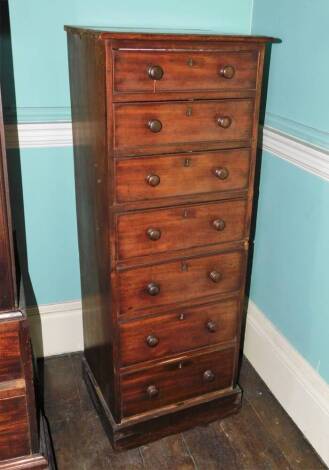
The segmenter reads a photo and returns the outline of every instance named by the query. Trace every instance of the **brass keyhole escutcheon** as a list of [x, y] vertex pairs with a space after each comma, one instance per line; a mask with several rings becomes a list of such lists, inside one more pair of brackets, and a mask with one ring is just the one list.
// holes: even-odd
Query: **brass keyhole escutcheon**
[[189, 217], [189, 213], [188, 209], [184, 209], [183, 212], [183, 218], [188, 218]]
[[188, 57], [187, 64], [189, 67], [193, 67], [195, 65], [195, 61], [191, 58], [189, 58]]
[[189, 267], [188, 264], [189, 263], [183, 262], [181, 264], [181, 271], [183, 272], [187, 272]]
[[192, 107], [188, 107], [186, 111], [186, 116], [188, 117], [192, 116]]
[[184, 167], [190, 167], [191, 163], [191, 159], [187, 158], [184, 160]]

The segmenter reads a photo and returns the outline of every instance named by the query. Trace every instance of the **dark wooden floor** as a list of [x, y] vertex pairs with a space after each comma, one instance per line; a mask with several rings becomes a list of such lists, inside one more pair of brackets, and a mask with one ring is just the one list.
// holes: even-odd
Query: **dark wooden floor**
[[219, 469], [228, 470], [297, 469], [314, 470], [325, 468], [313, 450], [248, 362], [244, 359], [240, 383], [244, 391], [244, 398], [241, 412], [237, 415], [204, 427], [199, 427], [184, 433], [172, 436], [139, 448], [121, 453], [114, 453], [91, 403], [81, 376], [81, 355], [75, 354], [48, 359], [41, 365], [43, 369], [44, 394], [45, 408], [51, 431], [59, 470], [147, 469], [152, 470], [196, 469], [205, 470]]

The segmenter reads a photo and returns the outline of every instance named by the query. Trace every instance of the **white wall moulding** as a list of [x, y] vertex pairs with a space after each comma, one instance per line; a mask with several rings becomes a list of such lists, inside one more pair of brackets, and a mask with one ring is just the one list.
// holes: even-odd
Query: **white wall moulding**
[[42, 107], [19, 107], [17, 108], [6, 106], [4, 108], [4, 117], [5, 123], [11, 124], [19, 122], [20, 123], [36, 123], [69, 122], [71, 119], [71, 106]]
[[265, 127], [264, 126], [262, 140], [262, 148], [267, 151], [303, 169], [326, 180], [329, 180], [329, 151], [324, 149], [319, 148], [282, 133], [276, 129]]
[[326, 464], [329, 465], [329, 386], [301, 355], [291, 345], [254, 303], [249, 301], [244, 348], [244, 353], [253, 366], [275, 396]]
[[75, 301], [56, 304], [41, 305], [37, 307], [28, 308], [27, 312], [30, 324], [32, 341], [34, 352], [37, 357], [45, 357], [84, 350], [83, 349], [83, 339], [82, 310], [81, 301]]
[[6, 144], [9, 149], [18, 148], [24, 149], [25, 148], [36, 148], [59, 147], [69, 147], [73, 145], [72, 136], [72, 126], [71, 122], [58, 122], [54, 123], [21, 123], [17, 125], [9, 124], [5, 126], [6, 140]]
[[276, 129], [282, 132], [287, 135], [292, 135], [301, 140], [309, 143], [315, 146], [329, 149], [329, 133], [303, 124], [299, 122], [295, 121], [273, 113], [266, 113], [265, 118], [265, 126], [271, 128]]
[[[329, 181], [329, 151], [297, 139], [276, 129], [265, 126], [263, 130], [263, 134], [261, 140], [263, 149], [291, 163], [300, 168]], [[35, 148], [58, 147], [71, 147], [73, 142], [72, 139], [72, 127], [71, 122], [56, 122], [52, 123], [22, 123], [17, 126], [9, 123], [6, 127], [6, 139], [8, 148]]]

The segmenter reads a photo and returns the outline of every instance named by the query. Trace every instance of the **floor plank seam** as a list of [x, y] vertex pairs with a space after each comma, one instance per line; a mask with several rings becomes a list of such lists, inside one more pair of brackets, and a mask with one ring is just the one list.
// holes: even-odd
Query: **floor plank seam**
[[184, 434], [183, 433], [181, 434], [182, 440], [189, 455], [191, 459], [195, 469], [198, 470], [199, 470], [199, 468], [195, 460], [191, 450], [189, 446], [186, 441]]

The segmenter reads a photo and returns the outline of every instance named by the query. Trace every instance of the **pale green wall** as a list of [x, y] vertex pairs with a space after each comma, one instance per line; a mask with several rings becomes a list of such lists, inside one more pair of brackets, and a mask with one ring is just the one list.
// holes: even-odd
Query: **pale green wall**
[[[256, 232], [254, 261], [252, 272], [251, 298], [258, 306], [284, 334], [292, 344], [329, 383], [329, 344], [328, 340], [329, 316], [329, 183], [268, 153], [264, 153], [262, 159], [261, 180]], [[282, 44], [273, 45], [270, 69], [266, 123], [311, 143], [329, 147], [329, 95], [328, 91], [329, 69], [328, 51], [329, 47], [329, 2], [325, 0], [254, 0], [252, 32], [277, 36], [282, 39]]]
[[[252, 0], [206, 0], [202, 2], [194, 0], [168, 0], [156, 3], [150, 0], [127, 0], [120, 2], [108, 0], [9, 0], [18, 121], [23, 122], [39, 121], [50, 122], [70, 119], [66, 35], [63, 29], [64, 24], [91, 25], [137, 26], [208, 29], [225, 32], [248, 33], [250, 29]], [[73, 173], [73, 157], [71, 148], [21, 150], [22, 181], [23, 185], [27, 246], [28, 267], [36, 301], [40, 304], [73, 300], [80, 297]], [[12, 115], [7, 109], [13, 104], [5, 96], [8, 118]]]

